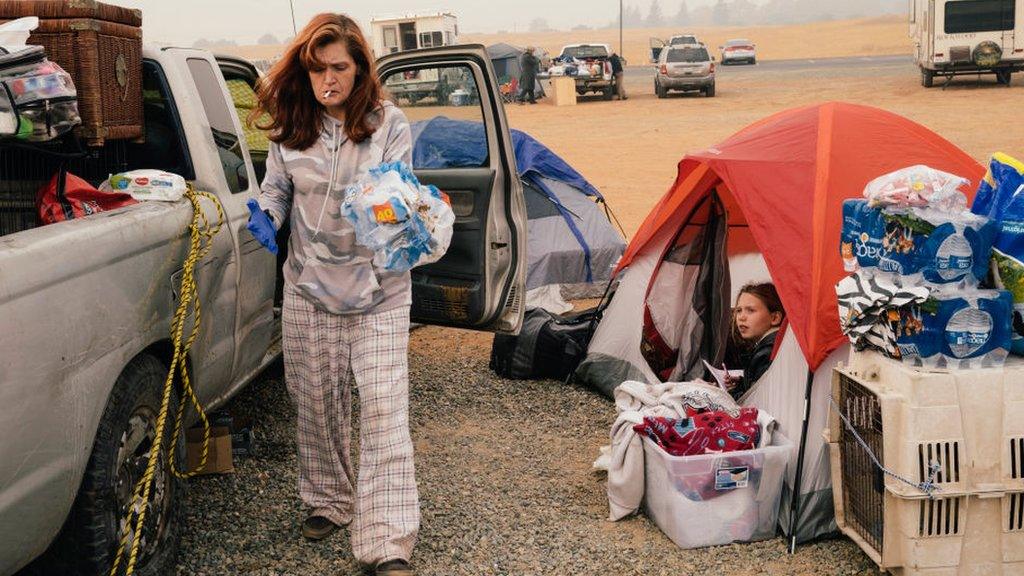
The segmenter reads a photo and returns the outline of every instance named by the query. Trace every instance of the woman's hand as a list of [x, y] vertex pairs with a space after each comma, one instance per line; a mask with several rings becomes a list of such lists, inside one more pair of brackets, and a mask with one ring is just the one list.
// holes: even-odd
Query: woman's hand
[[247, 206], [250, 212], [250, 217], [247, 226], [248, 229], [258, 241], [274, 255], [278, 254], [278, 248], [276, 242], [276, 230], [268, 214], [262, 210], [256, 200], [251, 199], [247, 202]]

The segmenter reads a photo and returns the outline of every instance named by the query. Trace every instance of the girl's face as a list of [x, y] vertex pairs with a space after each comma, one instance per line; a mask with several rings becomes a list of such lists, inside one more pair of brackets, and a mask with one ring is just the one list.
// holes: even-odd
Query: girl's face
[[343, 42], [338, 41], [319, 47], [315, 52], [318, 61], [323, 62], [323, 68], [310, 68], [309, 73], [311, 87], [318, 102], [322, 105], [333, 115], [344, 112], [344, 105], [353, 90], [357, 74], [357, 66]]
[[741, 293], [738, 298], [735, 310], [735, 320], [737, 331], [744, 340], [753, 341], [759, 340], [763, 336], [771, 329], [780, 325], [782, 320], [782, 314], [778, 312], [771, 313], [761, 299], [751, 293]]

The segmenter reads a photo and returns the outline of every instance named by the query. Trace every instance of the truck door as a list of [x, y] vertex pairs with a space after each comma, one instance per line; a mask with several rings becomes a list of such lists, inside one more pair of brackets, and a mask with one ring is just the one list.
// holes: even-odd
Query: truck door
[[664, 40], [652, 37], [650, 39], [650, 43], [651, 63], [657, 63], [659, 59], [661, 51], [663, 50], [666, 44]]
[[378, 60], [378, 72], [385, 89], [400, 83], [410, 72], [421, 76], [434, 74], [445, 80], [447, 89], [427, 98], [392, 97], [409, 118], [414, 139], [413, 168], [423, 184], [433, 184], [449, 195], [457, 218], [450, 249], [439, 262], [412, 270], [413, 290], [412, 320], [416, 322], [502, 332], [517, 332], [523, 317], [526, 253], [526, 214], [522, 188], [517, 175], [514, 152], [496, 78], [484, 46], [476, 45], [431, 49], [413, 55], [398, 53]]
[[218, 384], [217, 389], [205, 388], [203, 392], [205, 402], [224, 393], [229, 385], [243, 372], [251, 371], [262, 360], [273, 334], [273, 294], [275, 283], [275, 260], [246, 229], [249, 215], [246, 202], [258, 194], [258, 182], [254, 172], [244, 133], [218, 62], [208, 52], [183, 50], [184, 69], [194, 84], [196, 124], [192, 129], [205, 134], [195, 136], [196, 145], [192, 146], [191, 152], [196, 164], [197, 188], [216, 193], [223, 207], [226, 221], [219, 237], [230, 238], [232, 248], [228, 256], [233, 264], [228, 269], [223, 283], [235, 288], [211, 295], [209, 301], [203, 301], [203, 316], [205, 324], [208, 310], [215, 315], [202, 329], [217, 337], [217, 355], [226, 359], [230, 372], [210, 381]]

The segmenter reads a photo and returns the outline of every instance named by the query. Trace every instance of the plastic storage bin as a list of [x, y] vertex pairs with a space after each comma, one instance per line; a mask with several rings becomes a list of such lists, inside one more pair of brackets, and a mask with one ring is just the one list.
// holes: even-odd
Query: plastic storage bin
[[776, 431], [771, 445], [754, 450], [686, 457], [671, 456], [648, 438], [644, 438], [645, 462], [645, 492], [644, 505], [647, 514], [670, 539], [682, 548], [694, 548], [767, 539], [775, 536], [782, 489], [788, 465], [794, 452], [794, 445], [784, 436]]
[[833, 376], [833, 398], [856, 431], [887, 469], [915, 484], [931, 478], [938, 490], [930, 497], [919, 489], [880, 472], [851, 433], [832, 410], [828, 432], [837, 525], [881, 567], [897, 575], [938, 575], [942, 576], [1024, 574], [1024, 359], [1010, 356], [1003, 368], [936, 372], [919, 371], [872, 352], [853, 352], [848, 365], [837, 368]]

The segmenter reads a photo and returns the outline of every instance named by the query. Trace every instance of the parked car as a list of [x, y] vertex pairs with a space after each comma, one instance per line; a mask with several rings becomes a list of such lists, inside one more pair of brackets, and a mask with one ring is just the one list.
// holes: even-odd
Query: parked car
[[[42, 574], [108, 574], [135, 479], [144, 468], [172, 348], [169, 338], [192, 211], [189, 202], [147, 202], [60, 223], [34, 228], [34, 201], [23, 194], [48, 181], [62, 160], [0, 144], [0, 270], [0, 367], [0, 576], [11, 575], [38, 557], [33, 569]], [[263, 168], [249, 148], [226, 81], [242, 79], [252, 87], [258, 72], [239, 59], [218, 59], [204, 50], [146, 47], [142, 53], [145, 141], [112, 141], [67, 165], [72, 172], [96, 184], [112, 172], [154, 167], [176, 173], [220, 198], [227, 220], [195, 273], [202, 303], [202, 330], [188, 359], [199, 400], [210, 410], [223, 404], [280, 354], [276, 287], [280, 285], [280, 265], [247, 230], [247, 200], [256, 197]], [[416, 171], [421, 181], [447, 191], [458, 216], [450, 249], [439, 262], [413, 270], [413, 322], [515, 333], [522, 322], [526, 253], [526, 212], [508, 126], [490, 61], [483, 47], [463, 45], [392, 54], [377, 62], [383, 82], [398, 74], [456, 69], [465, 83], [455, 89], [476, 94], [480, 122], [493, 151], [476, 166]], [[186, 485], [160, 466], [136, 569], [137, 574], [168, 574], [175, 565]], [[211, 202], [203, 202], [207, 218], [217, 219]], [[431, 109], [418, 109], [416, 119], [430, 119]], [[284, 254], [287, 232], [277, 239]], [[432, 102], [438, 116], [446, 109]]]
[[720, 60], [722, 65], [740, 62], [752, 64], [756, 64], [756, 47], [750, 40], [744, 39], [730, 39], [722, 46], [718, 46], [721, 52], [721, 56]]
[[650, 38], [651, 60], [652, 63], [658, 63], [661, 52], [666, 46], [674, 46], [696, 44], [703, 44], [695, 34], [680, 34], [671, 36], [668, 41], [657, 38]]
[[714, 58], [710, 56], [705, 46], [700, 44], [670, 46], [661, 52], [654, 81], [655, 92], [659, 98], [665, 98], [669, 91], [699, 91], [708, 97], [713, 97], [715, 93], [715, 65]]

